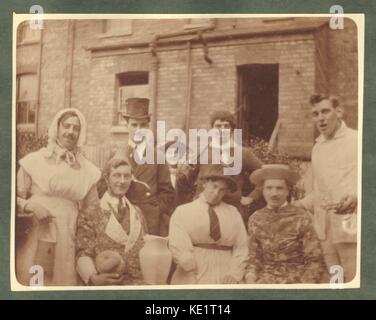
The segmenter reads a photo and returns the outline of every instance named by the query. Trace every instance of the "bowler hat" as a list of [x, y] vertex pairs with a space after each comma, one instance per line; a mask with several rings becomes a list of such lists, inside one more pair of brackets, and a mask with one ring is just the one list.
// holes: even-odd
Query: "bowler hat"
[[259, 169], [255, 170], [250, 176], [250, 180], [252, 183], [257, 185], [264, 181], [268, 179], [281, 179], [285, 180], [288, 184], [292, 185], [296, 183], [300, 178], [299, 174], [292, 170], [288, 165], [280, 164], [268, 164], [263, 166]]
[[128, 118], [141, 119], [150, 118], [151, 114], [148, 113], [149, 109], [149, 99], [145, 98], [130, 98], [126, 100], [126, 110], [124, 114], [123, 112], [123, 116], [124, 118]]
[[224, 174], [224, 170], [225, 166], [217, 164], [211, 164], [213, 165], [208, 165], [208, 169], [207, 170], [201, 177], [203, 179], [217, 179], [224, 180], [227, 184], [230, 190], [230, 192], [235, 192], [237, 189], [237, 184], [233, 177], [233, 176]]

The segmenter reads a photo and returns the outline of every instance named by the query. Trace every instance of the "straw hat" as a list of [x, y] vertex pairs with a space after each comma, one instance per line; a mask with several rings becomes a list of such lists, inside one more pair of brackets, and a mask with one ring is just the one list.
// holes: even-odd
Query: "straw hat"
[[257, 185], [268, 179], [281, 179], [285, 180], [288, 184], [292, 185], [296, 183], [300, 178], [299, 174], [293, 171], [288, 165], [278, 164], [268, 164], [263, 166], [259, 169], [255, 170], [250, 176], [250, 180], [253, 184]]

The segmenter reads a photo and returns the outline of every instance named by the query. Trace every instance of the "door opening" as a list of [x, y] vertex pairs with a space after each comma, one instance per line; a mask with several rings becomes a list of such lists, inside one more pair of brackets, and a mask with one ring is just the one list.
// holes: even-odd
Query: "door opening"
[[278, 64], [250, 64], [237, 67], [238, 77], [238, 100], [239, 104], [238, 117], [238, 126], [243, 129], [243, 139], [248, 141], [252, 138], [258, 137], [268, 142], [278, 118]]

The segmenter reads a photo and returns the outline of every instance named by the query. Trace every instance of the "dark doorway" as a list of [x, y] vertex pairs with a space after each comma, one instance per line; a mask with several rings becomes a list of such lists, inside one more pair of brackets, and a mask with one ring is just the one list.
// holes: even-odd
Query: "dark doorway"
[[237, 67], [238, 75], [238, 100], [239, 104], [238, 117], [238, 126], [243, 129], [243, 137], [246, 141], [255, 136], [268, 142], [278, 118], [278, 64], [250, 64]]

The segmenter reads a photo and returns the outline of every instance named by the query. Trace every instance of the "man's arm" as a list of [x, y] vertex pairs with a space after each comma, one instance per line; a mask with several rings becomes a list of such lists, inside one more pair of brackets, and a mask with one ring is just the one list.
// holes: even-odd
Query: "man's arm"
[[168, 240], [169, 238], [169, 248], [172, 254], [174, 260], [183, 270], [187, 272], [191, 272], [195, 271], [196, 267], [196, 262], [193, 253], [193, 245], [190, 237], [187, 231], [184, 226], [181, 215], [182, 213], [178, 207], [172, 215], [170, 222]]
[[170, 174], [169, 170], [167, 165], [163, 164], [158, 164], [158, 176], [157, 183], [158, 193], [157, 197], [159, 206], [161, 212], [170, 215], [174, 209], [173, 206], [175, 198], [175, 191], [171, 183]]
[[97, 214], [97, 210], [100, 210], [100, 206], [90, 207], [86, 210], [80, 210], [78, 216], [77, 220], [76, 243], [76, 254], [77, 266], [76, 264], [77, 271], [84, 282], [88, 285], [91, 275], [98, 274], [94, 263], [95, 250], [96, 242], [96, 234], [95, 229], [98, 222]]
[[[243, 164], [245, 171], [251, 173], [257, 169], [261, 168], [263, 164], [261, 160], [247, 147], [243, 147]], [[242, 201], [245, 205], [249, 205], [249, 204], [262, 198], [262, 192], [256, 186], [253, 191], [249, 194], [248, 194], [246, 198], [248, 198], [252, 200], [252, 201], [246, 199], [242, 199]], [[249, 177], [245, 177], [248, 179], [249, 181]]]
[[254, 221], [255, 215], [256, 213], [250, 217], [248, 224], [248, 231], [249, 235], [248, 244], [249, 252], [248, 261], [245, 274], [245, 279], [246, 283], [256, 283], [258, 277], [258, 273], [263, 263], [262, 258], [261, 249], [259, 246], [256, 235], [256, 231], [257, 227]]
[[238, 283], [243, 279], [248, 258], [249, 253], [247, 241], [247, 233], [242, 219], [240, 213], [238, 213], [235, 218], [237, 221], [237, 228], [233, 231], [236, 232], [234, 247], [233, 245], [232, 257], [230, 267], [230, 271], [229, 275], [233, 277]]
[[304, 258], [305, 270], [303, 274], [301, 279], [303, 283], [319, 283], [321, 278], [321, 274], [325, 271], [323, 265], [323, 258], [320, 243], [314, 230], [310, 216], [306, 213], [303, 219], [301, 224], [300, 229], [301, 240]]

